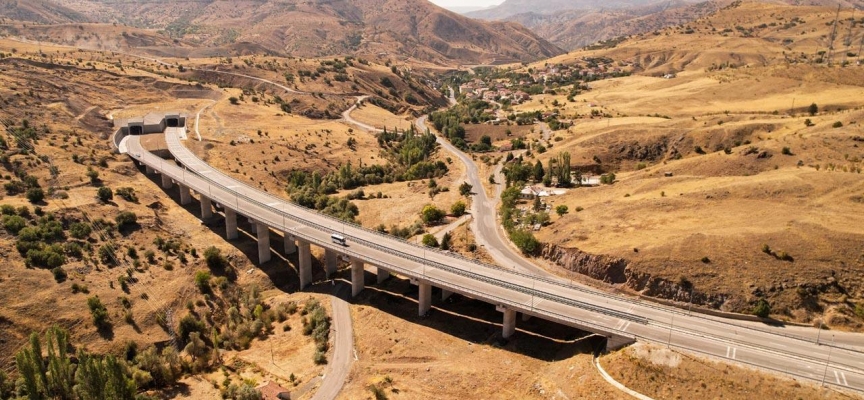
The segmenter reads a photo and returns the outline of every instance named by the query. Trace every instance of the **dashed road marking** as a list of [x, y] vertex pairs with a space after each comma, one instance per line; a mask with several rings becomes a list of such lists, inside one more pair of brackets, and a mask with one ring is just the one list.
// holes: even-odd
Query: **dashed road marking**
[[732, 348], [731, 346], [727, 346], [727, 349], [726, 358], [735, 359], [736, 359], [737, 348]]
[[848, 382], [846, 378], [845, 373], [841, 371], [834, 370], [834, 373], [837, 384], [845, 386], [848, 386]]

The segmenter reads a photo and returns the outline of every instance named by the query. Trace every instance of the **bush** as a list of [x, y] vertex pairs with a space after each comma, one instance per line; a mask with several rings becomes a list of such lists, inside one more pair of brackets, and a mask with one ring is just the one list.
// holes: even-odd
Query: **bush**
[[511, 231], [510, 236], [511, 241], [526, 255], [533, 255], [539, 250], [540, 244], [539, 242], [532, 233], [521, 229]]
[[443, 250], [449, 250], [451, 246], [452, 236], [449, 231], [442, 236], [442, 239], [440, 243], [440, 248]]
[[452, 214], [457, 217], [460, 217], [465, 214], [467, 206], [466, 205], [463, 201], [458, 201], [452, 205], [451, 208], [451, 214]]
[[707, 264], [711, 263], [711, 259], [710, 261], [709, 257], [706, 256], [701, 259], [701, 262]]
[[67, 274], [63, 268], [61, 267], [57, 267], [51, 270], [54, 278], [57, 283], [61, 283], [65, 281], [67, 278]]
[[3, 204], [0, 208], [0, 214], [5, 215], [14, 215], [16, 214], [16, 210], [14, 206], [6, 204]]
[[557, 205], [555, 209], [556, 214], [560, 217], [568, 213], [569, 209], [568, 210], [568, 206], [564, 205]]
[[445, 212], [438, 208], [433, 205], [426, 205], [421, 212], [421, 216], [423, 221], [426, 225], [432, 225], [441, 221], [445, 216]]
[[123, 211], [118, 214], [115, 218], [117, 225], [118, 229], [122, 229], [128, 225], [135, 225], [137, 222], [137, 215], [133, 212], [127, 211]]
[[116, 190], [115, 193], [118, 196], [129, 202], [138, 202], [137, 194], [136, 196], [133, 188], [129, 187], [121, 187]]
[[88, 167], [87, 170], [86, 175], [89, 179], [92, 185], [93, 183], [94, 185], [99, 183], [99, 173], [91, 167]]
[[832, 124], [833, 129], [834, 128], [839, 128], [843, 126], [843, 123], [841, 121], [837, 121]]
[[113, 193], [111, 189], [107, 187], [104, 186], [97, 189], [97, 198], [104, 203], [106, 203], [112, 200], [113, 198]]
[[756, 303], [753, 309], [753, 314], [761, 318], [767, 318], [770, 314], [771, 310], [770, 305], [765, 299], [759, 299]]
[[210, 283], [211, 275], [209, 271], [202, 270], [197, 272], [196, 273], [195, 278], [195, 283], [201, 293], [210, 293]]
[[76, 222], [71, 225], [69, 230], [72, 237], [78, 239], [83, 239], [88, 238], [92, 231], [92, 229], [89, 224], [81, 222]]
[[178, 328], [178, 334], [184, 343], [189, 340], [189, 335], [193, 332], [203, 333], [205, 330], [204, 324], [193, 316], [188, 314], [180, 320]]
[[113, 246], [110, 242], [99, 247], [98, 252], [98, 257], [101, 262], [106, 265], [114, 265], [116, 260], [115, 255], [115, 251]]
[[786, 155], [793, 155], [790, 148], [788, 147], [783, 147], [781, 153], [781, 154]]
[[466, 182], [462, 182], [464, 183], [460, 184], [459, 189], [460, 195], [465, 196], [467, 196], [466, 197], [470, 195], [473, 189], [472, 185]]
[[808, 107], [808, 111], [811, 116], [812, 116], [818, 113], [819, 109], [818, 105], [815, 103], [810, 103], [812, 104]]
[[438, 247], [439, 245], [438, 241], [437, 240], [434, 235], [430, 234], [425, 234], [422, 239], [422, 244], [428, 247]]
[[39, 203], [43, 201], [45, 197], [45, 193], [42, 189], [38, 187], [27, 189], [26, 196], [29, 202], [34, 203]]
[[27, 226], [27, 221], [23, 218], [19, 216], [15, 215], [4, 215], [2, 219], [3, 226], [9, 233], [13, 235], [17, 235], [21, 230]]
[[87, 299], [87, 304], [93, 318], [94, 325], [100, 330], [109, 330], [111, 327], [107, 310], [100, 300], [98, 296], [94, 296]]
[[204, 254], [205, 262], [211, 270], [220, 270], [226, 268], [228, 264], [228, 260], [221, 254], [221, 250], [213, 246], [206, 248]]

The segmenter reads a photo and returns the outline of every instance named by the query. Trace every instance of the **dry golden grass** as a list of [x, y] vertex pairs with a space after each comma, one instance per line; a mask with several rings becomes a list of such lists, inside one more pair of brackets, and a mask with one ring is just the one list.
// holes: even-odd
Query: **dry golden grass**
[[650, 397], [658, 399], [687, 398], [697, 397], [701, 398], [746, 399], [762, 398], [767, 399], [838, 399], [861, 398], [853, 394], [820, 387], [814, 382], [802, 381], [755, 370], [745, 366], [695, 357], [691, 355], [668, 350], [663, 347], [639, 343], [630, 347], [601, 358], [601, 363], [606, 371], [616, 380], [628, 387]]
[[407, 130], [412, 126], [414, 117], [410, 116], [397, 116], [386, 110], [371, 104], [366, 104], [352, 111], [351, 117], [360, 122], [381, 129], [386, 128], [391, 131], [395, 128], [402, 130]]

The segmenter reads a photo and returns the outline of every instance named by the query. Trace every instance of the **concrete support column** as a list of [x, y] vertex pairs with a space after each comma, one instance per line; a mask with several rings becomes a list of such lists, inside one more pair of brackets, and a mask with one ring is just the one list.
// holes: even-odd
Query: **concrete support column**
[[190, 188], [187, 186], [178, 183], [180, 195], [180, 201], [181, 205], [187, 205], [192, 202], [191, 201], [191, 195]]
[[173, 187], [172, 179], [163, 173], [161, 176], [161, 184], [164, 189], [169, 189]]
[[365, 274], [364, 265], [363, 261], [352, 257], [351, 262], [351, 269], [352, 291], [352, 297], [356, 297], [365, 287]]
[[154, 169], [148, 165], [149, 166], [145, 166], [145, 170], [146, 174], [150, 175], [155, 173], [155, 169]]
[[511, 309], [499, 307], [499, 310], [503, 312], [503, 318], [502, 329], [503, 327], [502, 337], [505, 339], [509, 338], [515, 333], [516, 323], [516, 318], [517, 312]]
[[380, 284], [382, 283], [390, 277], [390, 272], [378, 266], [377, 271], [377, 283]]
[[325, 249], [325, 272], [328, 279], [337, 272], [338, 253], [333, 250]]
[[448, 299], [448, 298], [454, 293], [445, 289], [442, 289], [441, 298], [442, 301], [444, 301]]
[[200, 197], [201, 209], [202, 219], [206, 220], [207, 219], [212, 218], [213, 213], [212, 208], [212, 200], [202, 194]]
[[257, 223], [256, 226], [258, 241], [259, 265], [271, 261], [270, 242], [270, 233], [269, 226], [263, 223]]
[[283, 236], [284, 244], [284, 250], [286, 255], [291, 254], [297, 251], [297, 247], [296, 245], [295, 238], [291, 235], [286, 232], [285, 231]]
[[310, 243], [299, 239], [297, 241], [299, 264], [299, 276], [301, 289], [304, 288], [312, 282], [311, 263], [311, 254]]
[[419, 308], [419, 316], [425, 316], [431, 308], [431, 296], [432, 288], [431, 284], [421, 281], [418, 282], [419, 292], [418, 298]]
[[237, 215], [235, 211], [226, 207], [224, 210], [225, 212], [226, 234], [226, 238], [229, 240], [233, 240], [238, 238], [237, 219]]

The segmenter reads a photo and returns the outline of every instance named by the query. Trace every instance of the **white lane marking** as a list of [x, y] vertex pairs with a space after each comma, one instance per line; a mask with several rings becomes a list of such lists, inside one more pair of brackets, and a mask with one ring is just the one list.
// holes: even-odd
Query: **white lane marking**
[[267, 205], [271, 207], [281, 204], [282, 203], [276, 202], [272, 203], [268, 203]]
[[848, 386], [848, 382], [847, 380], [844, 372], [836, 370], [834, 370], [835, 379], [838, 385]]
[[623, 326], [621, 330], [626, 332], [629, 327], [631, 323], [631, 321], [627, 321], [625, 325]]
[[626, 312], [630, 313], [634, 309], [636, 305], [635, 304], [631, 304], [631, 305], [627, 310]]
[[727, 349], [726, 358], [735, 359], [736, 359], [737, 348], [732, 348], [731, 346], [727, 346]]

